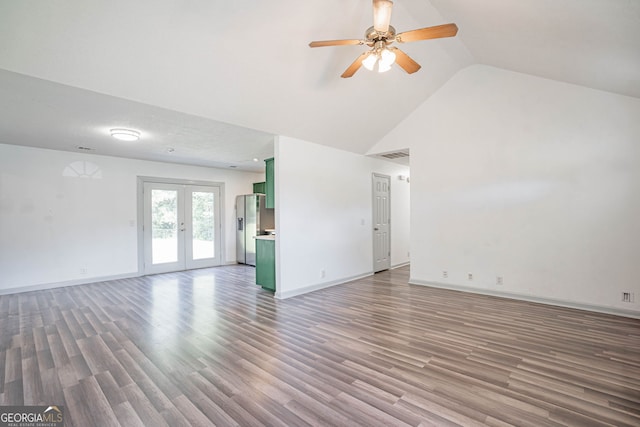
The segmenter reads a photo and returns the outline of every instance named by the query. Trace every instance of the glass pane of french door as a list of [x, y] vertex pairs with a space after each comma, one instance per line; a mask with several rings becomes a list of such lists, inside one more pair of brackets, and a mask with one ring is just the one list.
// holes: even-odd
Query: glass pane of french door
[[197, 260], [215, 257], [215, 225], [214, 196], [213, 192], [207, 192], [195, 191], [191, 193], [192, 197], [192, 259]]
[[151, 247], [152, 264], [158, 264], [178, 261], [178, 192], [175, 190], [151, 189], [151, 210], [152, 208], [151, 223], [152, 245]]
[[199, 268], [217, 265], [221, 264], [220, 246], [221, 242], [220, 232], [221, 228], [220, 220], [221, 214], [220, 188], [212, 186], [200, 186], [190, 185], [185, 188], [187, 219], [187, 227], [188, 233], [186, 245], [186, 269]]
[[151, 274], [181, 270], [185, 270], [184, 232], [185, 228], [184, 207], [184, 189], [182, 185], [144, 182], [144, 189], [143, 235], [144, 239], [144, 273]]

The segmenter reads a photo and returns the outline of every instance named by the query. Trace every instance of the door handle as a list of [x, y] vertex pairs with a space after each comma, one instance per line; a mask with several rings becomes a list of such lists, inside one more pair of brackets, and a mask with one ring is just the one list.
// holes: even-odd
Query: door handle
[[374, 231], [378, 231], [380, 229], [376, 227], [375, 226]]

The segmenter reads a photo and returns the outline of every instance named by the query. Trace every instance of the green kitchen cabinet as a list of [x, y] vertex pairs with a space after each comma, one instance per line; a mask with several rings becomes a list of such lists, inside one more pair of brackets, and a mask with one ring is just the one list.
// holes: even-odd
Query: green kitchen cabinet
[[256, 238], [256, 284], [267, 290], [275, 292], [276, 287], [275, 266], [275, 239]]
[[253, 193], [256, 194], [266, 194], [266, 182], [260, 182], [256, 183], [253, 183]]
[[266, 208], [275, 208], [275, 196], [274, 173], [274, 158], [270, 158], [265, 160], [266, 168]]

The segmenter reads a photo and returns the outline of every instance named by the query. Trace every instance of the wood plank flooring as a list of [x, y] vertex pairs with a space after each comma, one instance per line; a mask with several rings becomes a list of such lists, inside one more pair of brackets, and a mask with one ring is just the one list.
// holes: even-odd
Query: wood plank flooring
[[68, 426], [332, 426], [475, 426], [482, 425], [499, 426], [640, 426], [640, 320], [432, 288], [408, 285], [409, 267], [398, 269], [281, 302], [255, 285], [253, 267], [229, 266], [4, 296], [0, 296], [0, 405], [65, 405]]

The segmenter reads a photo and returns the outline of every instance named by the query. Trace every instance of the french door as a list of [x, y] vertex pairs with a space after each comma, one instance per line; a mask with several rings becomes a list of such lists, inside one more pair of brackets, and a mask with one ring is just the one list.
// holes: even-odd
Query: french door
[[221, 265], [221, 208], [220, 187], [148, 182], [143, 183], [143, 228], [144, 250], [144, 274], [151, 274]]

